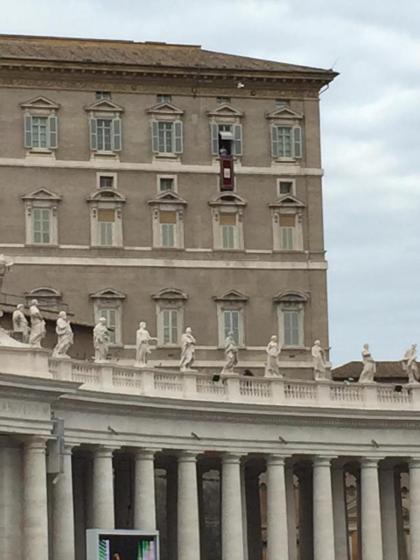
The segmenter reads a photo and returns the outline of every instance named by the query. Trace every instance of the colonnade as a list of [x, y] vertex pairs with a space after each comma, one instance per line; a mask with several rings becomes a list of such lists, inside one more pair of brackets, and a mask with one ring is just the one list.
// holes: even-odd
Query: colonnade
[[[343, 467], [351, 461], [328, 455], [291, 457], [276, 453], [259, 457], [263, 461], [267, 491], [266, 558], [273, 560], [349, 560]], [[73, 503], [74, 473], [72, 469], [72, 447], [65, 446], [62, 473], [53, 480], [51, 500], [47, 500], [46, 442], [40, 438], [24, 440], [21, 456], [23, 477], [22, 492], [22, 557], [26, 560], [75, 560], [75, 528]], [[398, 527], [394, 489], [394, 473], [388, 462], [370, 457], [357, 460], [360, 470], [361, 553], [363, 560], [403, 560], [399, 552]], [[224, 452], [217, 457], [221, 474], [221, 560], [255, 560], [255, 553], [248, 549], [247, 533], [252, 512], [246, 505], [243, 477], [243, 465], [249, 458], [240, 454]], [[173, 452], [177, 465], [176, 488], [177, 560], [199, 560], [202, 556], [200, 549], [200, 513], [198, 466], [202, 456], [193, 450]], [[90, 527], [115, 529], [115, 513], [113, 461], [117, 448], [98, 446], [91, 450], [92, 472]], [[156, 530], [155, 462], [156, 450], [138, 449], [132, 451], [134, 459], [133, 528], [144, 530]], [[407, 460], [410, 482], [410, 543], [412, 560], [420, 558], [420, 459]], [[297, 463], [306, 465], [307, 485], [302, 475], [300, 514], [301, 525], [299, 539], [296, 534], [293, 468]], [[1, 447], [2, 490], [1, 497], [4, 512], [7, 501], [14, 498], [7, 493], [7, 477], [14, 478], [6, 454], [17, 452], [15, 447]], [[3, 539], [4, 557], [19, 558], [4, 532]], [[304, 535], [305, 524], [311, 524], [311, 531]], [[15, 515], [16, 508], [12, 508], [9, 515]], [[48, 506], [53, 510], [49, 519]], [[47, 552], [52, 546], [52, 555]]]

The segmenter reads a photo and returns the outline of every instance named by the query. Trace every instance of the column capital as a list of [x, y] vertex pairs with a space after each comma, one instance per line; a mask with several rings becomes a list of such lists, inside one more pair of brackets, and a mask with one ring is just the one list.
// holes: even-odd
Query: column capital
[[331, 467], [332, 463], [332, 460], [337, 458], [337, 456], [329, 455], [318, 455], [314, 457], [313, 458], [312, 462], [314, 467]]
[[156, 452], [160, 450], [157, 449], [147, 448], [137, 448], [134, 450], [134, 454], [135, 460], [154, 460]]
[[41, 437], [33, 436], [35, 437], [31, 437], [24, 441], [25, 450], [27, 450], [33, 452], [45, 453], [46, 451], [46, 446], [48, 439], [47, 437]]
[[267, 466], [285, 466], [286, 459], [288, 458], [288, 455], [283, 454], [279, 454], [275, 453], [277, 454], [271, 454], [267, 456], [266, 460]]
[[383, 458], [379, 457], [364, 457], [360, 459], [360, 464], [361, 468], [371, 468], [378, 469], [379, 465], [379, 461]]
[[420, 457], [410, 457], [408, 462], [409, 468], [410, 470], [415, 469], [420, 469]]
[[240, 464], [243, 454], [231, 452], [226, 452], [222, 454], [222, 463], [225, 464]]
[[93, 449], [93, 454], [95, 458], [112, 458], [115, 451], [119, 449], [120, 449], [120, 447], [108, 446], [105, 445], [101, 445]]
[[191, 462], [196, 464], [198, 452], [189, 450], [182, 450], [177, 456], [178, 463], [182, 462], [185, 463]]

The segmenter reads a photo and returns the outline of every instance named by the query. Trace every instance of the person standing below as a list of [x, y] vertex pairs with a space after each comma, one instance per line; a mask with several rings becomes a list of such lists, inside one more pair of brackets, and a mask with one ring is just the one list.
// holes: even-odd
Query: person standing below
[[13, 330], [14, 334], [19, 336], [20, 342], [27, 343], [29, 338], [29, 328], [28, 321], [24, 314], [24, 304], [18, 304], [16, 309], [13, 313], [12, 318]]
[[29, 344], [34, 347], [41, 348], [41, 340], [45, 337], [46, 333], [46, 325], [41, 313], [38, 307], [38, 301], [34, 299], [31, 303], [29, 310], [30, 318], [31, 322], [31, 326], [29, 338]]

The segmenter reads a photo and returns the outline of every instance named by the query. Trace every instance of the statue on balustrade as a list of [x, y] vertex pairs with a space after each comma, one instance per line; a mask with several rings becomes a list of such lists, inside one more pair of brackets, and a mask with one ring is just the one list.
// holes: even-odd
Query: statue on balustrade
[[2, 290], [2, 286], [4, 278], [9, 269], [13, 266], [14, 262], [13, 260], [7, 257], [3, 254], [0, 254], [0, 293]]
[[158, 344], [156, 338], [151, 337], [149, 332], [146, 327], [146, 323], [142, 321], [139, 323], [139, 327], [136, 333], [136, 356], [135, 367], [147, 367], [148, 356], [151, 352], [150, 346]]
[[29, 339], [29, 344], [37, 348], [41, 348], [41, 343], [42, 339], [46, 336], [46, 324], [40, 311], [38, 307], [38, 301], [34, 299], [31, 303], [29, 310], [31, 325]]
[[312, 358], [314, 373], [314, 378], [316, 381], [329, 379], [329, 374], [324, 350], [321, 345], [320, 340], [316, 340], [313, 345], [311, 350]]
[[409, 349], [405, 353], [402, 362], [402, 366], [403, 370], [407, 373], [408, 377], [408, 383], [419, 383], [419, 376], [418, 367], [416, 362], [417, 358], [417, 344], [412, 344]]
[[192, 334], [192, 329], [189, 327], [187, 327], [181, 338], [181, 348], [180, 367], [180, 371], [186, 371], [191, 370], [194, 362], [196, 340]]
[[267, 360], [265, 370], [265, 377], [277, 377], [281, 376], [279, 368], [279, 358], [281, 351], [278, 343], [277, 336], [273, 335], [270, 340], [266, 348]]
[[109, 353], [110, 338], [110, 334], [106, 324], [106, 319], [103, 317], [101, 317], [96, 325], [93, 330], [94, 347], [95, 353], [94, 361], [99, 363], [107, 361], [108, 351]]
[[53, 350], [52, 356], [56, 358], [69, 358], [67, 353], [70, 347], [72, 346], [74, 339], [73, 333], [70, 322], [65, 311], [60, 311], [57, 319], [56, 324], [57, 343]]
[[222, 370], [222, 374], [231, 374], [234, 372], [234, 368], [238, 363], [238, 347], [233, 332], [229, 332], [227, 337], [225, 340], [225, 358], [226, 362]]
[[370, 383], [375, 381], [374, 377], [376, 372], [376, 364], [372, 356], [369, 347], [367, 343], [363, 345], [362, 353], [363, 369], [360, 375], [359, 380], [360, 383]]
[[15, 335], [18, 335], [20, 341], [24, 343], [28, 343], [29, 337], [29, 326], [28, 321], [24, 313], [24, 304], [18, 304], [15, 310], [12, 315], [12, 319], [13, 331]]

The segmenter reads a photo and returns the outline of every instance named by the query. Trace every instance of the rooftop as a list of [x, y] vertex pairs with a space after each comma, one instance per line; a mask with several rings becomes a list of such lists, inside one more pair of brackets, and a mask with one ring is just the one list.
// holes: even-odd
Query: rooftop
[[0, 60], [11, 60], [92, 64], [122, 65], [143, 67], [180, 68], [188, 70], [222, 70], [257, 72], [294, 73], [305, 75], [322, 75], [327, 82], [334, 78], [336, 74], [333, 70], [322, 69], [223, 53], [206, 50], [198, 45], [173, 44], [158, 42], [137, 42], [133, 41], [54, 37], [15, 35], [0, 35]]
[[[407, 379], [407, 373], [402, 368], [402, 362], [401, 361], [380, 361], [376, 362], [376, 373], [375, 378], [382, 379]], [[363, 368], [363, 363], [360, 361], [351, 361], [335, 368], [332, 371], [332, 376], [334, 380], [341, 380], [351, 378], [356, 380], [358, 379]]]

